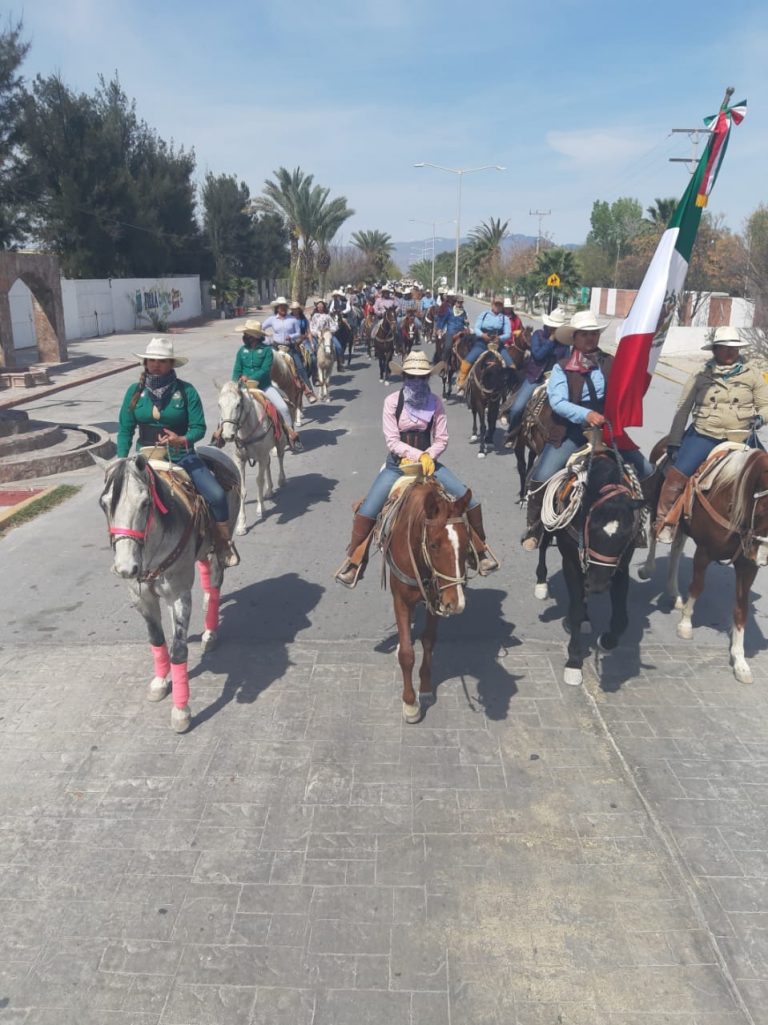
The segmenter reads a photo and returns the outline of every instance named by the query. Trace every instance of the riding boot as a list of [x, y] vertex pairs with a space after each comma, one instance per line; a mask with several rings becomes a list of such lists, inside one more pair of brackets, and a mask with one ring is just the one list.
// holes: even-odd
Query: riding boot
[[543, 502], [545, 482], [530, 480], [527, 495], [527, 528], [522, 540], [522, 548], [527, 551], [535, 551], [539, 546], [542, 537], [543, 527], [541, 520], [541, 514]]
[[213, 544], [215, 552], [221, 564], [226, 568], [231, 568], [238, 565], [240, 562], [239, 554], [232, 540], [231, 531], [228, 522], [221, 522], [215, 521], [212, 524]]
[[478, 556], [476, 569], [481, 576], [486, 576], [499, 568], [499, 564], [487, 543], [483, 523], [481, 506], [470, 507], [467, 511], [467, 518], [470, 529], [470, 534], [472, 545]]
[[658, 501], [656, 520], [654, 526], [657, 541], [663, 544], [672, 544], [676, 535], [682, 508], [681, 499], [689, 478], [672, 465], [667, 472]]
[[472, 367], [472, 364], [466, 360], [462, 359], [456, 384], [457, 384], [457, 393], [463, 395], [465, 389], [467, 378]]
[[354, 588], [358, 580], [362, 578], [368, 559], [368, 554], [376, 520], [356, 513], [353, 520], [351, 540], [347, 550], [347, 558], [335, 575], [336, 581], [349, 588]]

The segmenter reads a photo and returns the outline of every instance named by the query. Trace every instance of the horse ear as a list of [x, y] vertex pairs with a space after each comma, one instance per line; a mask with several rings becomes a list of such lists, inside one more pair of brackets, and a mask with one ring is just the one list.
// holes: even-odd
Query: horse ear
[[147, 465], [147, 460], [145, 456], [140, 453], [135, 458], [135, 464], [136, 468], [139, 472], [143, 472]]
[[464, 495], [454, 503], [455, 510], [457, 515], [463, 516], [467, 510], [472, 497], [471, 489], [468, 488]]
[[424, 510], [425, 514], [428, 519], [436, 519], [439, 513], [439, 503], [434, 490], [430, 487], [427, 493], [424, 504]]
[[115, 460], [104, 459], [91, 451], [90, 455], [95, 465], [101, 467], [105, 474], [113, 464]]

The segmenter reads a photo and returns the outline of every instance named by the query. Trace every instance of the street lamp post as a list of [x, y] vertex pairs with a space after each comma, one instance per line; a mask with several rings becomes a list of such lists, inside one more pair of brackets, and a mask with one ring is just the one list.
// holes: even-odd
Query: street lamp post
[[436, 256], [435, 252], [436, 246], [436, 225], [446, 223], [453, 223], [453, 218], [449, 221], [440, 222], [410, 218], [409, 222], [431, 225], [432, 229], [432, 245], [431, 290], [434, 297], [435, 287], [435, 262]]
[[459, 257], [460, 239], [461, 202], [462, 188], [462, 179], [465, 174], [493, 169], [499, 171], [505, 171], [505, 167], [498, 165], [485, 165], [478, 167], [458, 169], [446, 167], [429, 162], [418, 162], [413, 165], [418, 168], [429, 167], [456, 174], [458, 179], [457, 200], [456, 235], [454, 291], [458, 292]]

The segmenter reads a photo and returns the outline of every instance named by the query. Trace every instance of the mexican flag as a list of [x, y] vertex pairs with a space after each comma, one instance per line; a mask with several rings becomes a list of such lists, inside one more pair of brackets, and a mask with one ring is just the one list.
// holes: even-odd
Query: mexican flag
[[681, 295], [702, 213], [719, 172], [726, 149], [732, 124], [741, 122], [746, 112], [746, 101], [728, 108], [726, 101], [717, 115], [704, 120], [711, 134], [695, 172], [658, 245], [630, 311], [619, 332], [619, 342], [611, 373], [605, 405], [605, 415], [612, 425], [615, 440], [619, 448], [631, 449], [638, 448], [625, 433], [625, 427], [643, 425], [643, 401]]

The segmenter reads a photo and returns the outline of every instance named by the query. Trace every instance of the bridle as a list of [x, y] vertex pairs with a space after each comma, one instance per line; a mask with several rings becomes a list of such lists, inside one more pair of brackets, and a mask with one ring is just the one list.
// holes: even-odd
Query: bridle
[[262, 425], [262, 421], [258, 421], [257, 429], [245, 439], [239, 437], [238, 433], [244, 411], [244, 401], [247, 395], [242, 388], [240, 388], [237, 406], [237, 414], [235, 418], [221, 418], [219, 422], [220, 427], [226, 424], [232, 424], [234, 428], [235, 432], [234, 442], [237, 449], [247, 448], [248, 445], [259, 438], [259, 429]]
[[158, 495], [156, 477], [151, 467], [148, 463], [146, 467], [148, 486], [151, 499], [151, 503], [144, 530], [136, 530], [131, 528], [112, 525], [108, 525], [108, 533], [112, 548], [121, 539], [127, 538], [143, 544], [151, 527], [155, 510], [162, 515], [168, 514], [168, 510]]
[[615, 567], [619, 564], [634, 537], [634, 532], [630, 537], [627, 543], [618, 555], [611, 556], [596, 552], [590, 545], [590, 522], [593, 512], [611, 499], [625, 495], [632, 499], [637, 497], [629, 487], [623, 484], [615, 483], [609, 483], [601, 487], [598, 498], [590, 507], [585, 518], [583, 530], [583, 546], [581, 546], [581, 559], [582, 567], [585, 573], [590, 565], [596, 565], [604, 568]]
[[419, 551], [427, 571], [425, 575], [420, 575], [411, 539], [413, 516], [409, 520], [407, 526], [407, 548], [410, 565], [414, 575], [410, 577], [395, 564], [389, 548], [385, 551], [385, 557], [391, 573], [402, 583], [409, 587], [417, 587], [429, 613], [445, 618], [449, 614], [442, 610], [440, 599], [443, 592], [452, 586], [465, 586], [467, 582], [467, 572], [458, 577], [446, 574], [435, 568], [430, 557], [427, 540], [427, 527], [436, 525], [447, 526], [463, 523], [467, 524], [466, 515], [447, 518], [445, 521], [425, 519], [421, 531]]

